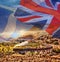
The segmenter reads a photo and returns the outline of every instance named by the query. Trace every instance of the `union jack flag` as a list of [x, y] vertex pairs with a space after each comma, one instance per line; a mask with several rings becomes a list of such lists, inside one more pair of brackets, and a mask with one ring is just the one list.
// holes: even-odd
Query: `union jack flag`
[[[4, 1], [6, 0], [0, 0], [0, 40], [4, 41], [10, 39], [11, 37], [15, 38], [20, 36], [21, 34], [21, 30], [28, 30], [34, 26], [35, 26], [42, 29], [43, 30], [47, 31], [47, 32], [55, 37], [59, 37], [60, 39], [60, 0], [10, 0]], [[7, 38], [9, 39], [4, 39]]]
[[59, 37], [60, 39], [60, 0], [21, 0], [20, 3], [20, 4], [16, 11], [14, 15], [17, 19], [18, 20], [26, 24], [36, 26], [47, 31], [48, 33], [53, 35], [55, 37]]

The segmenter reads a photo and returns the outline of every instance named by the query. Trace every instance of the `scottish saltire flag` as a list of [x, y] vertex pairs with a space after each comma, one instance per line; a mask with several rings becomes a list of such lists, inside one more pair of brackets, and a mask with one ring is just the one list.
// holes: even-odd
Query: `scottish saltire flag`
[[21, 0], [20, 3], [20, 5], [17, 9], [14, 15], [17, 19], [18, 20], [21, 22], [25, 23], [26, 24], [35, 26], [45, 30], [50, 34], [54, 36], [55, 37], [59, 37], [60, 39], [60, 0]]

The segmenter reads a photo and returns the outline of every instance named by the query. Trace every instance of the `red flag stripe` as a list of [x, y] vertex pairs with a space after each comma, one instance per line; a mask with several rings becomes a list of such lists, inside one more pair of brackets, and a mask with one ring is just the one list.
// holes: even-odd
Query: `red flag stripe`
[[60, 14], [60, 3], [58, 6], [58, 11]]
[[51, 7], [52, 7], [52, 6], [49, 0], [45, 0], [46, 4]]
[[58, 30], [56, 29], [60, 27], [60, 21], [55, 18], [54, 17], [50, 24], [46, 30], [47, 32], [51, 34], [56, 30]]
[[21, 18], [17, 18], [19, 21], [24, 22], [25, 22], [31, 19], [36, 18], [40, 18], [42, 16], [29, 16], [31, 17]]
[[55, 16], [59, 21], [60, 19], [60, 13], [56, 10], [45, 8], [38, 5], [34, 2], [31, 0], [21, 0], [21, 5], [22, 5], [32, 10], [39, 12], [45, 13]]

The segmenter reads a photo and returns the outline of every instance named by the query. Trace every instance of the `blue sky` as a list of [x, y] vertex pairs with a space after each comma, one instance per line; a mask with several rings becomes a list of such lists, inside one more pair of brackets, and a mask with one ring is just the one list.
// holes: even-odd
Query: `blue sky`
[[0, 5], [5, 5], [10, 7], [14, 7], [20, 4], [20, 0], [0, 0]]
[[[6, 25], [7, 25], [9, 16], [14, 12], [12, 11], [10, 11], [9, 8], [13, 9], [11, 8], [15, 7], [14, 8], [20, 4], [20, 0], [0, 0], [0, 36], [2, 32], [4, 32]], [[30, 25], [26, 25], [18, 21], [16, 21], [16, 26], [15, 30], [10, 36], [14, 38], [20, 36], [20, 33], [18, 33], [20, 30], [25, 29], [27, 30], [31, 28], [31, 26]], [[6, 6], [8, 9], [5, 8]], [[2, 4], [3, 8], [1, 6]], [[13, 22], [13, 24], [12, 27], [14, 24]], [[7, 6], [8, 6], [9, 7], [7, 7]], [[9, 26], [9, 28], [10, 28], [10, 27]], [[7, 31], [8, 33], [8, 30]], [[11, 31], [12, 31], [12, 30], [11, 29]]]

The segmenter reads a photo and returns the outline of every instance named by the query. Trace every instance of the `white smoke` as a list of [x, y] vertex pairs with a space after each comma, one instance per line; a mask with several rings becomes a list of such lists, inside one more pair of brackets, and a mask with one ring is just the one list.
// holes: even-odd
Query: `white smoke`
[[14, 46], [14, 48], [18, 46], [23, 46], [28, 44], [28, 41], [24, 41], [26, 42], [23, 42]]

